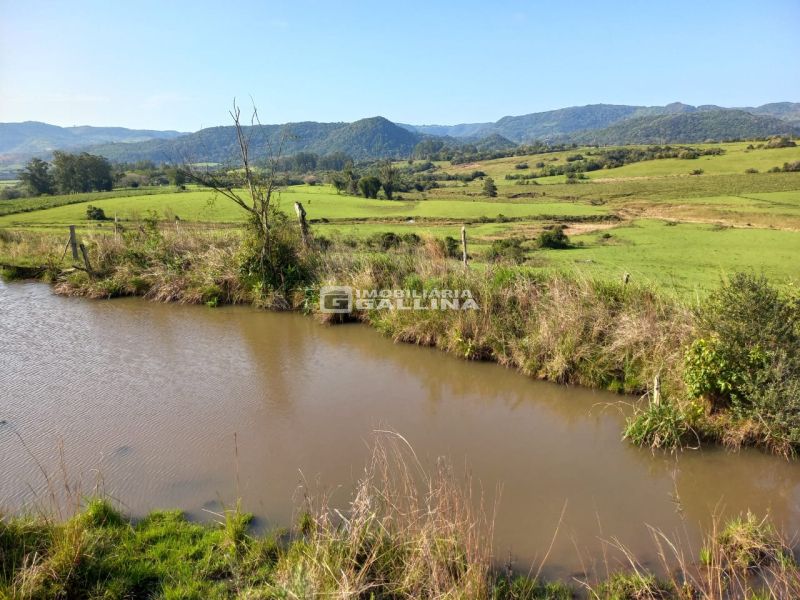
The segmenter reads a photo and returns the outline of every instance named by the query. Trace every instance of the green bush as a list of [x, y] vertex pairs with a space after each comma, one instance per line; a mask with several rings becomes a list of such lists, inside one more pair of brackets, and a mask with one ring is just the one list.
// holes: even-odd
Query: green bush
[[446, 236], [443, 243], [444, 247], [444, 252], [447, 257], [452, 258], [460, 258], [462, 254], [460, 246], [460, 242], [454, 238], [450, 236]]
[[564, 232], [564, 225], [557, 225], [551, 229], [547, 229], [541, 232], [537, 239], [537, 245], [539, 248], [560, 249], [570, 248], [571, 244], [569, 238]]
[[511, 262], [517, 264], [524, 262], [525, 254], [522, 245], [523, 240], [519, 238], [507, 238], [493, 241], [487, 255], [487, 259], [494, 262]]
[[362, 196], [366, 198], [376, 199], [381, 187], [381, 182], [377, 177], [371, 176], [363, 177], [358, 181], [358, 188]]
[[786, 137], [772, 137], [767, 143], [765, 147], [769, 149], [779, 148], [796, 147], [796, 143], [792, 140]]
[[101, 221], [108, 220], [102, 208], [93, 206], [94, 205], [88, 205], [86, 211], [87, 219]]
[[709, 296], [697, 311], [696, 320], [699, 335], [686, 352], [684, 366], [684, 380], [691, 397], [708, 399], [713, 410], [730, 410], [735, 420], [749, 420], [759, 425], [765, 437], [764, 442], [783, 451], [800, 443], [800, 302], [795, 298], [785, 297], [769, 284], [765, 277], [739, 273]]
[[299, 232], [288, 219], [285, 214], [276, 211], [273, 215], [270, 230], [270, 243], [265, 257], [261, 256], [262, 246], [258, 234], [253, 227], [248, 229], [243, 238], [239, 255], [239, 268], [241, 280], [257, 295], [267, 292], [275, 292], [282, 295], [295, 289], [305, 287], [314, 280], [314, 255], [303, 253]]

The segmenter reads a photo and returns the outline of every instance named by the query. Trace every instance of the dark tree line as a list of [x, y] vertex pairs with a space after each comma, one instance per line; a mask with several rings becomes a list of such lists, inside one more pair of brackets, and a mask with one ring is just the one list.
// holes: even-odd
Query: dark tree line
[[309, 152], [299, 152], [290, 156], [281, 157], [276, 160], [275, 168], [277, 172], [306, 173], [310, 173], [316, 171], [342, 171], [353, 159], [343, 152], [335, 152], [321, 156], [315, 153]]
[[113, 176], [111, 164], [106, 158], [86, 153], [74, 154], [56, 151], [53, 156], [52, 163], [35, 158], [28, 162], [20, 174], [20, 178], [30, 194], [34, 196], [57, 193], [75, 193], [112, 190], [113, 184]]

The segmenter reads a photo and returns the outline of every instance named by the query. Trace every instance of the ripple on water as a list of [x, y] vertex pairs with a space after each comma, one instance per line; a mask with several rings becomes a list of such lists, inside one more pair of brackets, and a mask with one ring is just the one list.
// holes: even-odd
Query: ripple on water
[[432, 350], [394, 344], [363, 326], [323, 327], [299, 315], [273, 314], [242, 308], [216, 309], [148, 303], [133, 299], [95, 302], [54, 296], [46, 285], [0, 283], [0, 507], [17, 507], [47, 493], [47, 478], [79, 480], [86, 490], [98, 484], [136, 515], [155, 508], [180, 508], [201, 519], [242, 497], [244, 508], [283, 526], [291, 522], [297, 485], [330, 492], [338, 502], [346, 502], [351, 483], [362, 473], [369, 438], [375, 428], [395, 428], [409, 439], [423, 464], [434, 465], [437, 456], [449, 455], [457, 466], [466, 465], [492, 501], [494, 489], [502, 485], [494, 532], [499, 557], [512, 552], [524, 563], [548, 547], [565, 503], [567, 510], [551, 554], [552, 574], [566, 575], [582, 568], [580, 557], [598, 553], [599, 539], [617, 538], [645, 561], [655, 559], [648, 525], [693, 536], [717, 505], [732, 513], [747, 508], [770, 513], [788, 531], [800, 532], [800, 467], [756, 452], [690, 452], [676, 459], [636, 449], [619, 442], [622, 419], [618, 411], [606, 409], [618, 396], [536, 382], [494, 365], [461, 361]]

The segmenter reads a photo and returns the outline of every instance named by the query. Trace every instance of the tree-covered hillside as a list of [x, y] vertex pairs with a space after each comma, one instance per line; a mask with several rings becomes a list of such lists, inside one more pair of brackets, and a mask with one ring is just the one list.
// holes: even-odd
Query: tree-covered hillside
[[608, 145], [633, 144], [646, 144], [713, 141], [761, 138], [776, 135], [800, 135], [800, 128], [788, 122], [772, 117], [754, 115], [743, 111], [731, 110], [710, 110], [694, 112], [664, 115], [653, 117], [640, 117], [622, 121], [602, 130], [588, 131], [571, 136], [572, 140], [581, 143]]

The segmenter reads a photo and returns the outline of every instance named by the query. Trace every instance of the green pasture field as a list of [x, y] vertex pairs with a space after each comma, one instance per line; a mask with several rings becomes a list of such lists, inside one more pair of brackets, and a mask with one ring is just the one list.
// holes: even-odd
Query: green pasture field
[[[618, 278], [626, 271], [637, 279], [684, 292], [713, 287], [724, 274], [743, 269], [761, 272], [788, 285], [800, 278], [800, 173], [765, 173], [771, 167], [800, 159], [800, 148], [747, 150], [745, 142], [713, 145], [690, 144], [695, 147], [722, 147], [726, 154], [689, 160], [673, 159], [650, 160], [587, 174], [591, 178], [578, 184], [565, 184], [562, 177], [539, 179], [539, 184], [525, 185], [504, 179], [505, 174], [524, 172], [514, 168], [519, 162], [563, 164], [567, 155], [589, 152], [587, 148], [521, 157], [513, 157], [462, 165], [435, 163], [443, 172], [454, 173], [482, 170], [494, 178], [500, 189], [496, 199], [482, 196], [482, 182], [442, 182], [442, 187], [423, 192], [401, 192], [394, 201], [365, 199], [336, 193], [330, 185], [294, 186], [283, 189], [276, 198], [283, 210], [293, 216], [293, 202], [302, 202], [315, 233], [333, 239], [345, 237], [361, 239], [383, 232], [459, 238], [461, 225], [466, 222], [476, 265], [481, 263], [487, 245], [498, 238], [517, 237], [524, 239], [530, 264], [547, 268], [572, 269], [601, 277]], [[87, 221], [86, 208], [89, 203], [102, 208], [110, 220], [117, 216], [124, 222], [138, 220], [153, 211], [168, 222], [178, 216], [181, 222], [238, 227], [247, 215], [229, 200], [210, 191], [192, 187], [184, 192], [169, 187], [0, 201], [0, 228], [61, 232], [72, 223], [85, 232], [101, 233], [112, 230], [110, 225]], [[533, 239], [555, 219], [569, 222], [568, 234], [574, 242], [584, 244], [572, 250], [533, 250]], [[703, 168], [703, 176], [687, 175], [694, 168]], [[759, 169], [758, 174], [744, 174], [747, 168]]]
[[[500, 215], [512, 218], [551, 216], [579, 217], [607, 213], [603, 208], [586, 203], [551, 201], [492, 201], [484, 198], [397, 201], [373, 200], [337, 194], [330, 186], [295, 186], [282, 191], [277, 198], [283, 209], [291, 212], [294, 201], [302, 202], [310, 219], [402, 219], [419, 217], [429, 219], [476, 219], [482, 216], [496, 218]], [[90, 200], [29, 212], [0, 216], [0, 227], [20, 227], [37, 225], [60, 226], [86, 221], [86, 207], [90, 204], [102, 208], [108, 218], [113, 218], [115, 214], [124, 220], [139, 219], [152, 209], [162, 216], [175, 215], [186, 221], [229, 223], [244, 222], [246, 214], [230, 200], [209, 191], [188, 191], [135, 196], [95, 197]]]
[[766, 275], [777, 284], [796, 286], [800, 285], [800, 232], [762, 229], [723, 228], [710, 224], [684, 223], [673, 224], [662, 220], [637, 220], [619, 226], [571, 237], [572, 241], [584, 245], [568, 250], [539, 250], [528, 253], [545, 258], [550, 267], [573, 270], [589, 275], [620, 280], [626, 272], [639, 282], [651, 283], [683, 294], [696, 290], [703, 291], [716, 287], [722, 278], [736, 271], [748, 271]]
[[[97, 192], [43, 196], [32, 198], [21, 198], [13, 200], [0, 200], [0, 216], [12, 214], [29, 213], [66, 205], [84, 203], [84, 205], [100, 200], [112, 198], [139, 197], [169, 193], [175, 193], [175, 188], [165, 187], [148, 187], [133, 189], [121, 189], [105, 192]], [[22, 222], [27, 222], [23, 217]], [[35, 222], [35, 217], [30, 222]]]
[[[718, 144], [685, 144], [699, 149], [722, 148], [726, 153], [716, 156], [702, 156], [696, 159], [662, 159], [637, 162], [613, 169], [604, 169], [586, 173], [590, 179], [615, 179], [637, 177], [653, 177], [684, 176], [694, 169], [702, 169], [707, 175], [734, 174], [744, 174], [747, 169], [757, 169], [761, 174], [773, 167], [780, 167], [785, 163], [800, 160], [800, 147], [747, 150], [750, 141]], [[565, 151], [504, 158], [450, 166], [446, 163], [434, 163], [448, 173], [467, 173], [480, 170], [491, 176], [499, 187], [516, 185], [515, 181], [504, 179], [507, 174], [523, 174], [537, 171], [535, 164], [539, 162], [557, 166], [566, 164], [566, 158], [571, 155], [580, 154], [589, 159], [590, 154], [606, 148], [581, 147]], [[536, 180], [539, 184], [564, 183], [565, 176], [542, 177]], [[517, 170], [514, 165], [526, 162], [530, 167], [526, 170]], [[637, 148], [645, 148], [648, 146], [631, 146]], [[684, 144], [672, 144], [672, 146], [679, 146]]]

